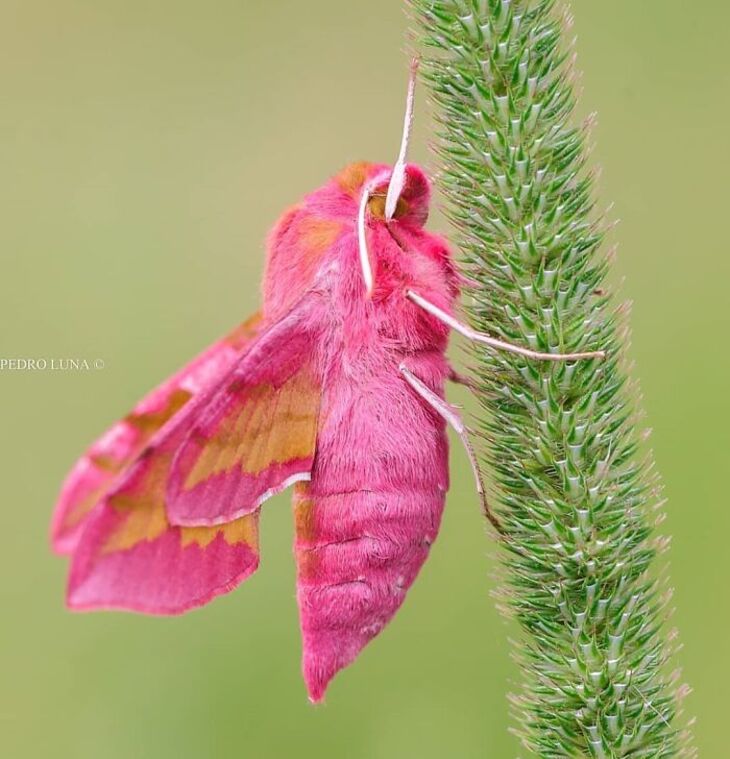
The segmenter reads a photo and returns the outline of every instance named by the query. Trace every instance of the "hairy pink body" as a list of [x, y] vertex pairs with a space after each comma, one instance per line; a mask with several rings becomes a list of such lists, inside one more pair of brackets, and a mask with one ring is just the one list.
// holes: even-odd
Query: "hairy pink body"
[[[448, 335], [445, 328], [405, 298], [406, 289], [413, 286], [450, 311], [457, 293], [456, 278], [445, 244], [421, 229], [422, 214], [392, 223], [392, 233], [382, 224], [371, 230], [372, 263], [376, 286], [371, 300], [364, 297], [355, 230], [350, 225], [323, 262], [328, 292], [323, 338], [319, 341], [324, 391], [312, 483], [299, 487], [295, 501], [297, 524], [298, 599], [304, 646], [304, 673], [312, 698], [319, 701], [332, 675], [352, 661], [367, 642], [380, 632], [402, 603], [438, 532], [448, 483], [448, 447], [444, 421], [405, 383], [398, 368], [403, 361], [442, 398], [449, 369], [445, 356]], [[300, 213], [345, 220], [354, 218], [357, 203], [334, 182], [309, 197]], [[267, 278], [265, 307], [286, 298], [295, 283], [276, 276]], [[411, 170], [410, 178], [425, 188], [418, 201], [428, 203], [426, 179]], [[286, 257], [290, 252], [281, 248], [273, 255]], [[372, 166], [369, 177], [384, 169]]]
[[[72, 472], [63, 490], [53, 527], [58, 550], [74, 553], [68, 603], [75, 608], [125, 608], [153, 613], [179, 613], [232, 588], [258, 566], [257, 521], [261, 502], [287, 485], [298, 481], [295, 498], [298, 593], [304, 648], [304, 674], [312, 700], [320, 700], [331, 677], [353, 659], [396, 613], [438, 533], [448, 482], [446, 423], [403, 378], [402, 363], [441, 399], [449, 370], [445, 355], [449, 329], [405, 297], [412, 288], [449, 314], [458, 295], [458, 279], [445, 242], [423, 230], [428, 211], [430, 185], [419, 168], [408, 165], [395, 219], [385, 222], [383, 208], [391, 169], [373, 164], [354, 164], [284, 215], [271, 236], [264, 287], [263, 322], [240, 343], [222, 341], [203, 362], [209, 370], [175, 409], [170, 403], [192, 375], [189, 367], [161, 388], [153, 402], [171, 410], [135, 433], [132, 414], [92, 447]], [[368, 205], [367, 239], [375, 289], [367, 295], [358, 245], [357, 210], [366, 187], [373, 196]]]

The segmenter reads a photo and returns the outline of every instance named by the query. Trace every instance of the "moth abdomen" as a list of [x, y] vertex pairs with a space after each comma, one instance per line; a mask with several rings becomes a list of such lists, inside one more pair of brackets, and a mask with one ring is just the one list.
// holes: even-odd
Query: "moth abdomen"
[[376, 492], [363, 490], [338, 494], [317, 495], [314, 484], [303, 483], [297, 486], [295, 500], [296, 537], [295, 550], [298, 573], [298, 593], [304, 648], [303, 667], [312, 700], [320, 701], [328, 683], [335, 673], [352, 662], [363, 647], [384, 628], [403, 603], [407, 592], [429, 554], [430, 546], [438, 533], [444, 504], [444, 492], [436, 488], [423, 492]]

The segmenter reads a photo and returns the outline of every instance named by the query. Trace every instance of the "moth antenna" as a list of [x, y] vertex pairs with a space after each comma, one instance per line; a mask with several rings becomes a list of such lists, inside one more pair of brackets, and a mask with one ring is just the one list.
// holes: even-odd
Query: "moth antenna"
[[363, 276], [366, 288], [366, 294], [367, 298], [371, 298], [374, 288], [374, 277], [369, 254], [366, 227], [366, 220], [367, 206], [372, 194], [372, 185], [366, 185], [362, 193], [358, 215], [358, 233], [359, 255]]
[[393, 217], [397, 208], [397, 204], [404, 187], [406, 162], [414, 116], [415, 95], [419, 60], [415, 57], [411, 62], [404, 121], [404, 125], [399, 155], [394, 166], [387, 194], [385, 208], [385, 215], [386, 221], [390, 221]]
[[477, 490], [484, 515], [501, 536], [505, 537], [504, 528], [492, 511], [487, 498], [482, 476], [474, 449], [468, 436], [468, 432], [460, 415], [456, 409], [437, 395], [402, 362], [398, 368], [407, 382], [423, 400], [451, 425], [460, 438], [469, 459], [474, 476]]
[[604, 359], [607, 354], [603, 351], [585, 352], [562, 354], [545, 353], [518, 346], [496, 338], [491, 337], [468, 326], [412, 290], [406, 290], [407, 298], [443, 323], [469, 339], [482, 343], [496, 349], [520, 355], [531, 359], [556, 362], [563, 361], [570, 361], [586, 359]]

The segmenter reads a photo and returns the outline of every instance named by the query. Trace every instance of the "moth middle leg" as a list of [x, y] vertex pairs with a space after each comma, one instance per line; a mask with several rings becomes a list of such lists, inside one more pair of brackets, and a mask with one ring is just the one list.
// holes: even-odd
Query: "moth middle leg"
[[[456, 408], [441, 398], [435, 393], [402, 362], [398, 368], [405, 380], [421, 398], [452, 426], [462, 442], [470, 462], [484, 515], [502, 537], [506, 537], [505, 530], [491, 508], [488, 500], [480, 467], [466, 427], [461, 416]], [[451, 379], [461, 376], [452, 370]]]

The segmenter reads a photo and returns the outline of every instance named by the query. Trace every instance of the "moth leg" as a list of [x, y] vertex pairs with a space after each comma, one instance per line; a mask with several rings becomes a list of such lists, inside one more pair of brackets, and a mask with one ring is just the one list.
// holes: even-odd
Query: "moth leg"
[[449, 380], [455, 384], [461, 385], [467, 388], [472, 392], [476, 394], [478, 390], [478, 385], [474, 380], [458, 372], [452, 367], [450, 367], [449, 376]]
[[502, 350], [538, 360], [553, 361], [570, 361], [584, 359], [603, 359], [606, 355], [604, 351], [563, 354], [544, 353], [521, 347], [489, 336], [471, 328], [412, 290], [406, 290], [406, 297], [427, 312], [441, 321], [448, 326], [471, 340]]
[[456, 409], [437, 395], [420, 380], [405, 364], [401, 362], [399, 369], [404, 378], [420, 397], [451, 425], [461, 440], [470, 461], [484, 515], [502, 537], [506, 536], [504, 529], [499, 521], [490, 508], [481, 472], [474, 449], [469, 438], [467, 429], [460, 415]]

